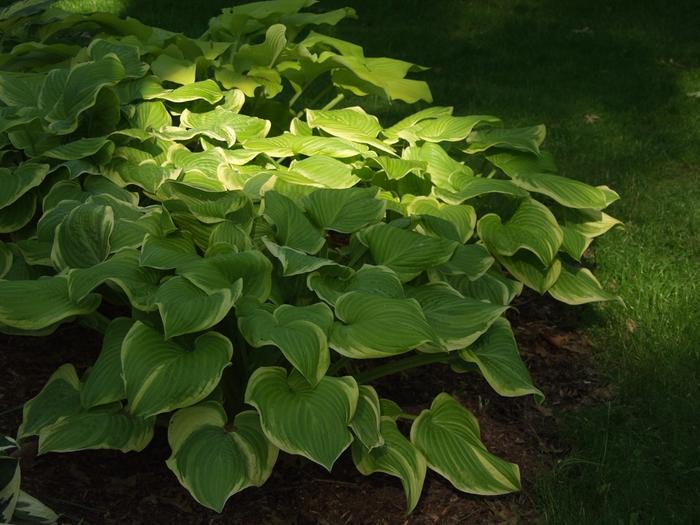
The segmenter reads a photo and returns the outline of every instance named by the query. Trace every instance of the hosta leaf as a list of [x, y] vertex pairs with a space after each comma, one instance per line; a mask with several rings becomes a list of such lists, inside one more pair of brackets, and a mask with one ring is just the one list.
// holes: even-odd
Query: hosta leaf
[[309, 127], [320, 129], [331, 135], [358, 143], [364, 143], [387, 152], [393, 153], [393, 149], [376, 138], [382, 129], [377, 117], [367, 114], [358, 106], [336, 110], [306, 110], [306, 119]]
[[308, 287], [314, 291], [323, 300], [334, 306], [343, 294], [353, 291], [363, 292], [369, 294], [392, 298], [404, 298], [404, 290], [401, 280], [395, 272], [384, 266], [363, 265], [357, 272], [349, 272], [325, 271], [317, 272], [309, 276], [307, 280]]
[[124, 78], [126, 74], [124, 67], [116, 55], [109, 54], [101, 58], [73, 66], [67, 74], [60, 77], [53, 77], [50, 73], [42, 88], [39, 104], [48, 111], [45, 118], [49, 121], [49, 131], [59, 135], [74, 132], [78, 125], [78, 116], [84, 111], [95, 104], [99, 92], [103, 87], [115, 84]]
[[51, 425], [43, 428], [39, 434], [39, 453], [58, 452], [67, 452], [92, 449], [108, 449], [119, 450], [123, 452], [143, 450], [150, 442], [153, 436], [155, 421], [154, 417], [144, 418], [125, 413], [117, 406], [114, 411], [100, 410], [93, 412], [87, 412], [66, 416]]
[[510, 195], [516, 197], [529, 197], [528, 192], [514, 184], [513, 181], [474, 176], [466, 171], [458, 171], [449, 176], [449, 184], [452, 189], [444, 189], [438, 188], [434, 193], [441, 199], [451, 204], [458, 204], [479, 196], [492, 193]]
[[460, 357], [465, 361], [475, 363], [492, 388], [500, 395], [510, 397], [532, 394], [540, 401], [545, 397], [541, 391], [534, 386], [531, 377], [518, 352], [517, 344], [509, 323], [505, 318], [499, 318], [493, 324], [488, 331], [472, 345], [459, 351]]
[[186, 60], [175, 58], [163, 53], [158, 56], [150, 65], [152, 72], [161, 79], [167, 81], [182, 85], [190, 85], [195, 82], [196, 76], [196, 63]]
[[573, 268], [563, 264], [561, 271], [557, 280], [547, 291], [556, 299], [567, 304], [576, 305], [584, 304], [592, 302], [607, 301], [619, 299], [619, 297], [604, 290], [600, 283], [592, 273], [586, 268]]
[[139, 251], [128, 249], [117, 253], [107, 260], [89, 268], [69, 270], [68, 275], [68, 286], [70, 297], [77, 301], [82, 300], [101, 284], [106, 282], [116, 285], [124, 292], [133, 306], [146, 311], [155, 309], [154, 299], [162, 273], [152, 269], [139, 266]]
[[36, 205], [37, 197], [36, 193], [30, 191], [22, 196], [10, 205], [0, 210], [0, 234], [5, 233], [12, 233], [19, 230], [28, 224], [32, 219], [36, 211]]
[[[240, 114], [234, 111], [217, 106], [213, 111], [201, 113], [195, 113], [185, 110], [180, 117], [180, 125], [203, 134], [205, 129], [211, 136], [217, 140], [225, 141], [231, 147], [237, 139], [239, 142], [254, 138], [265, 137], [270, 130], [271, 122], [267, 120]], [[213, 137], [212, 133], [222, 138]]]
[[0, 241], [0, 280], [10, 271], [13, 261], [13, 254], [10, 248], [4, 242]]
[[173, 180], [169, 180], [160, 186], [157, 197], [163, 200], [177, 200], [184, 204], [187, 208], [199, 221], [210, 224], [221, 222], [227, 218], [239, 223], [244, 223], [252, 219], [252, 208], [250, 200], [242, 191], [229, 191], [223, 192], [207, 191]]
[[226, 502], [230, 496], [250, 486], [262, 486], [270, 475], [278, 455], [278, 449], [268, 441], [261, 428], [259, 415], [253, 411], [245, 411], [236, 415], [231, 427], [227, 426], [226, 413], [221, 405], [210, 401], [196, 406], [180, 410], [172, 418], [167, 432], [172, 452], [167, 464], [181, 483], [199, 503], [218, 512], [222, 511]]
[[86, 203], [74, 208], [56, 228], [51, 257], [58, 268], [87, 268], [103, 262], [111, 251], [110, 237], [115, 227], [114, 214], [112, 207], [90, 203]]
[[418, 140], [435, 143], [445, 141], [454, 142], [464, 140], [472, 131], [477, 126], [481, 124], [496, 124], [500, 123], [500, 119], [490, 116], [476, 115], [472, 116], [455, 117], [453, 116], [444, 116], [428, 120], [423, 120], [414, 126], [399, 133], [400, 137], [405, 138], [411, 142]]
[[242, 289], [242, 283], [239, 279], [230, 286], [208, 294], [182, 276], [176, 276], [169, 279], [158, 288], [155, 297], [155, 302], [162, 318], [164, 331], [166, 338], [203, 331], [220, 322], [228, 313], [240, 296]]
[[559, 277], [562, 270], [562, 266], [561, 261], [556, 257], [549, 266], [544, 266], [531, 252], [523, 251], [509, 257], [505, 256], [498, 256], [498, 261], [517, 279], [527, 286], [542, 294], [552, 287]]
[[562, 250], [569, 254], [575, 260], [579, 261], [595, 237], [602, 235], [614, 227], [622, 224], [620, 221], [600, 211], [594, 210], [566, 210], [564, 217], [564, 223], [561, 227], [564, 234], [562, 246]]
[[415, 299], [397, 299], [353, 291], [343, 295], [336, 301], [335, 312], [338, 319], [333, 326], [330, 339], [330, 346], [341, 354], [355, 359], [387, 357], [407, 352], [425, 343], [435, 342], [436, 334], [427, 321], [419, 304]]
[[512, 280], [500, 275], [500, 273], [492, 272], [494, 273], [487, 273], [473, 281], [465, 277], [450, 280], [451, 284], [464, 295], [476, 299], [493, 303], [493, 304], [506, 305], [510, 304], [514, 298], [522, 292], [523, 283]]
[[357, 407], [354, 417], [350, 423], [350, 427], [365, 449], [371, 450], [384, 444], [384, 439], [381, 433], [380, 424], [381, 416], [380, 403], [378, 395], [375, 389], [368, 385], [359, 385], [359, 395]]
[[209, 332], [197, 337], [192, 348], [186, 348], [176, 342], [165, 340], [160, 333], [140, 322], [135, 322], [123, 341], [121, 357], [127, 397], [131, 414], [142, 417], [147, 417], [197, 403], [206, 397], [218, 384], [224, 369], [229, 365], [233, 350], [230, 341], [219, 333]]
[[290, 157], [296, 155], [314, 156], [321, 155], [336, 158], [347, 158], [367, 154], [368, 150], [367, 146], [336, 137], [304, 136], [299, 136], [286, 133], [279, 136], [246, 140], [243, 145], [245, 149], [265, 153], [272, 157]]
[[14, 169], [0, 168], [0, 209], [4, 208], [15, 202], [30, 190], [35, 187], [41, 184], [48, 174], [50, 166], [46, 164], [25, 163]]
[[27, 523], [38, 525], [52, 525], [58, 522], [59, 516], [52, 510], [40, 501], [20, 489], [18, 496], [14, 512], [13, 521], [18, 524]]
[[324, 377], [330, 363], [327, 334], [333, 322], [333, 313], [323, 302], [318, 304], [302, 307], [283, 305], [271, 312], [263, 308], [250, 307], [238, 312], [238, 325], [241, 332], [251, 346], [256, 348], [266, 345], [273, 345], [280, 349], [289, 362], [303, 375], [310, 385], [314, 386]]
[[[23, 330], [40, 330], [72, 317], [90, 313], [97, 309], [101, 300], [100, 296], [96, 294], [91, 294], [78, 301], [72, 300], [69, 295], [68, 286], [68, 280], [65, 275], [35, 280], [0, 280], [0, 324]], [[27, 297], [31, 297], [31, 301], [27, 301]]]
[[360, 179], [352, 174], [352, 166], [329, 156], [320, 155], [316, 155], [299, 161], [293, 161], [290, 166], [290, 170], [301, 174], [314, 185], [319, 185], [323, 187], [340, 189], [349, 188], [358, 183]]
[[483, 495], [496, 495], [520, 490], [520, 478], [518, 466], [507, 462], [488, 452], [480, 439], [477, 421], [470, 412], [447, 394], [443, 393], [436, 397], [429, 410], [423, 410], [413, 424], [411, 430], [411, 441], [425, 456], [429, 467], [447, 479], [458, 489], [464, 492]]
[[541, 152], [539, 148], [546, 136], [546, 129], [544, 125], [540, 125], [530, 127], [510, 129], [493, 128], [486, 130], [476, 130], [466, 139], [469, 145], [466, 152], [471, 154], [481, 152], [493, 147], [529, 152], [537, 155]]
[[349, 188], [347, 189], [323, 189], [317, 190], [308, 195], [304, 200], [306, 212], [316, 224], [325, 230], [331, 230], [344, 233], [352, 233], [361, 229], [366, 226], [379, 222], [385, 216], [386, 202], [377, 198], [377, 190], [373, 188]]
[[130, 125], [134, 128], [146, 130], [157, 130], [164, 126], [168, 126], [172, 124], [172, 119], [168, 111], [163, 102], [155, 100], [156, 101], [150, 101], [138, 103], [133, 106], [133, 114], [129, 118]]
[[494, 259], [485, 247], [479, 244], [458, 245], [451, 259], [446, 263], [436, 269], [447, 275], [464, 275], [470, 280], [475, 280], [481, 277], [492, 266]]
[[19, 496], [20, 491], [21, 475], [19, 460], [13, 457], [8, 457], [3, 454], [0, 457], [0, 520], [4, 523], [9, 523], [13, 516]]
[[211, 79], [201, 81], [181, 86], [176, 89], [156, 94], [154, 88], [150, 88], [154, 91], [152, 97], [167, 100], [171, 102], [185, 102], [197, 100], [203, 100], [211, 104], [213, 104], [221, 100], [224, 96], [216, 82]]
[[404, 130], [412, 127], [422, 121], [429, 119], [435, 119], [446, 116], [451, 116], [453, 111], [453, 107], [441, 107], [431, 107], [417, 112], [403, 119], [392, 126], [382, 131], [383, 135], [392, 141], [398, 141], [400, 137], [399, 133]]
[[455, 250], [457, 243], [443, 239], [423, 235], [415, 232], [404, 230], [385, 224], [378, 224], [362, 232], [361, 237], [362, 242], [368, 246], [373, 259], [378, 265], [386, 266], [395, 271], [404, 282], [411, 280], [427, 269], [435, 267], [445, 263], [450, 260]]
[[42, 154], [43, 156], [60, 160], [77, 160], [94, 155], [104, 148], [105, 146], [115, 148], [112, 142], [103, 137], [96, 137], [94, 138], [84, 138], [58, 146], [47, 151]]
[[323, 267], [332, 266], [340, 266], [332, 260], [309, 255], [302, 251], [285, 246], [280, 246], [266, 238], [263, 238], [263, 242], [269, 251], [281, 264], [284, 276], [291, 276], [309, 273]]
[[140, 265], [151, 268], [162, 269], [172, 269], [190, 263], [198, 261], [200, 258], [197, 254], [195, 246], [190, 236], [177, 232], [166, 237], [147, 235], [143, 243], [140, 259]]
[[317, 253], [326, 242], [318, 229], [311, 224], [302, 211], [291, 199], [275, 191], [267, 191], [264, 197], [264, 214], [276, 228], [276, 237], [281, 244], [312, 254]]
[[446, 151], [438, 144], [428, 142], [418, 146], [411, 146], [404, 149], [402, 153], [403, 159], [414, 162], [419, 162], [426, 163], [428, 173], [430, 174], [432, 183], [438, 188], [445, 189], [454, 189], [450, 182], [450, 178], [454, 173], [464, 171], [471, 173], [471, 169], [465, 166], [448, 155]]
[[0, 99], [6, 106], [25, 107], [34, 107], [38, 104], [38, 99], [44, 77], [42, 73], [30, 73], [22, 72], [2, 71], [0, 74]]
[[260, 302], [266, 301], [270, 295], [271, 287], [272, 264], [262, 253], [256, 250], [237, 252], [224, 253], [178, 265], [178, 273], [197, 286], [208, 294], [214, 293], [218, 290], [231, 287], [237, 280], [242, 279], [242, 296], [254, 299]]
[[37, 435], [45, 427], [55, 422], [61, 417], [76, 414], [81, 411], [80, 398], [80, 384], [77, 374], [73, 365], [65, 364], [55, 371], [39, 393], [25, 404], [23, 408], [23, 420], [18, 432], [18, 438], [22, 438]]
[[563, 241], [563, 233], [556, 220], [547, 207], [532, 199], [523, 200], [513, 216], [504, 224], [499, 216], [493, 213], [483, 216], [478, 223], [478, 234], [491, 251], [501, 255], [510, 256], [521, 250], [526, 250], [536, 255], [544, 265], [550, 265]]
[[100, 59], [111, 53], [116, 55], [119, 59], [123, 66], [125, 71], [125, 77], [130, 78], [136, 78], [144, 76], [148, 70], [148, 65], [141, 63], [139, 49], [137, 46], [127, 44], [113, 40], [94, 39], [88, 48], [89, 53], [93, 59]]
[[349, 446], [354, 438], [347, 427], [355, 414], [359, 393], [357, 384], [353, 377], [325, 377], [315, 386], [310, 386], [299, 373], [293, 372], [289, 377], [282, 367], [260, 367], [252, 373], [247, 386], [245, 398], [246, 403], [253, 405], [260, 413], [262, 426], [265, 434], [272, 443], [285, 452], [301, 455], [323, 466], [329, 471], [340, 454]]
[[415, 173], [417, 174], [426, 169], [426, 162], [419, 160], [412, 160], [402, 159], [385, 156], [380, 156], [373, 159], [379, 166], [390, 180], [399, 180], [404, 178], [410, 173]]
[[452, 205], [440, 203], [437, 199], [430, 197], [417, 197], [409, 202], [406, 207], [408, 214], [423, 216], [420, 227], [428, 234], [459, 242], [460, 244], [464, 243], [472, 236], [476, 222], [476, 213], [473, 207], [468, 205]]
[[82, 406], [86, 409], [122, 400], [126, 398], [124, 382], [122, 375], [121, 350], [122, 342], [133, 325], [134, 320], [126, 318], [116, 318], [109, 325], [105, 333], [100, 354], [95, 364], [90, 370], [80, 391], [80, 398]]
[[419, 302], [429, 324], [435, 330], [441, 345], [427, 345], [432, 350], [441, 351], [443, 346], [445, 350], [456, 350], [472, 344], [495, 322], [506, 309], [506, 307], [487, 303], [465, 297], [444, 282], [438, 282], [408, 289], [408, 295]]
[[353, 461], [360, 472], [364, 475], [380, 472], [400, 478], [407, 500], [407, 511], [411, 512], [418, 503], [423, 488], [427, 467], [426, 461], [423, 455], [399, 430], [394, 420], [389, 417], [381, 417], [381, 434], [385, 444], [368, 451], [362, 444], [356, 441], [353, 443], [352, 450]]
[[534, 174], [528, 173], [521, 173], [512, 177], [513, 183], [531, 192], [544, 194], [564, 206], [571, 208], [601, 210], [619, 198], [617, 194], [605, 187], [594, 187], [579, 181], [556, 175], [543, 173]]

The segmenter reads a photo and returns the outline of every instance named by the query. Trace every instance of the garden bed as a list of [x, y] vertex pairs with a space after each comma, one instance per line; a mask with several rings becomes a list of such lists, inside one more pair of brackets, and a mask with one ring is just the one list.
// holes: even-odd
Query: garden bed
[[[91, 451], [26, 458], [23, 462], [23, 487], [64, 515], [64, 523], [103, 524], [177, 523], [198, 524], [248, 523], [295, 524], [384, 523], [440, 524], [477, 523], [533, 523], [538, 519], [535, 502], [535, 480], [569, 451], [567, 445], [557, 433], [557, 419], [567, 411], [609, 397], [612, 393], [592, 367], [592, 347], [576, 323], [577, 310], [525, 293], [509, 315], [525, 362], [535, 382], [547, 396], [543, 406], [536, 405], [531, 397], [510, 399], [497, 395], [478, 374], [453, 374], [443, 365], [428, 366], [387, 378], [375, 384], [380, 395], [390, 397], [411, 411], [427, 407], [435, 392], [449, 391], [474, 413], [480, 421], [484, 442], [492, 452], [520, 465], [524, 491], [511, 495], [487, 498], [462, 494], [433, 472], [428, 474], [422, 500], [412, 515], [406, 518], [404, 495], [398, 480], [384, 475], [360, 476], [346, 452], [334, 467], [332, 476], [319, 466], [300, 458], [283, 454], [272, 476], [262, 488], [251, 488], [231, 498], [222, 515], [200, 507], [177, 482], [164, 463], [170, 452], [164, 429], [157, 430], [153, 443], [142, 453], [123, 454], [115, 451]], [[0, 364], [5, 379], [0, 385], [0, 433], [13, 434], [21, 420], [21, 410], [15, 408], [38, 392], [53, 371], [63, 363], [73, 362], [80, 372], [96, 360], [101, 338], [75, 325], [66, 325], [52, 338], [24, 338], [3, 336], [0, 340]]]

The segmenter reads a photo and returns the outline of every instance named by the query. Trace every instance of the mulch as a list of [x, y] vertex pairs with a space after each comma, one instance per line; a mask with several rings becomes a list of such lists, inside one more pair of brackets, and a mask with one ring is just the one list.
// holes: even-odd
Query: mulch
[[[144, 452], [123, 454], [111, 451], [91, 451], [24, 458], [22, 468], [23, 488], [62, 514], [61, 523], [91, 525], [186, 524], [190, 525], [249, 524], [417, 524], [527, 524], [540, 522], [535, 499], [535, 481], [570, 450], [558, 431], [558, 419], [567, 412], [614, 397], [614, 387], [604, 383], [594, 364], [594, 349], [578, 324], [579, 311], [533, 295], [524, 295], [509, 314], [524, 359], [537, 386], [547, 395], [541, 407], [530, 398], [503, 398], [494, 393], [479, 374], [455, 374], [443, 365], [424, 367], [383, 379], [375, 385], [380, 395], [392, 398], [405, 408], [416, 412], [426, 407], [437, 393], [447, 391], [462, 401], [479, 419], [485, 444], [494, 453], [520, 465], [523, 487], [520, 493], [496, 497], [473, 496], [457, 492], [446, 480], [429, 471], [420, 503], [411, 516], [406, 516], [404, 496], [398, 479], [381, 474], [365, 477], [357, 473], [347, 451], [335, 465], [332, 474], [302, 458], [281, 454], [272, 476], [262, 488], [249, 488], [231, 498], [221, 515], [198, 506], [163, 463], [169, 454], [164, 428], [157, 430], [155, 439]], [[74, 363], [80, 372], [93, 363], [100, 349], [100, 337], [75, 325], [66, 325], [51, 337], [39, 338], [0, 336], [0, 434], [14, 435], [21, 420], [21, 404], [39, 391], [53, 371], [66, 362]]]

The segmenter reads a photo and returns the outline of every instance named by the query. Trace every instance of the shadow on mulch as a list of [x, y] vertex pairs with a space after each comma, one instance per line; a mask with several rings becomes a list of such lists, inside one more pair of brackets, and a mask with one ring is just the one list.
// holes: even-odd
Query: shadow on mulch
[[[298, 457], [281, 454], [273, 474], [264, 487], [248, 489], [230, 499], [222, 515], [200, 507], [178, 483], [163, 461], [170, 455], [164, 429], [157, 429], [154, 441], [144, 452], [124, 454], [111, 451], [90, 451], [67, 454], [51, 454], [22, 460], [23, 488], [63, 514], [62, 523], [89, 525], [156, 524], [416, 524], [527, 524], [540, 522], [534, 499], [534, 480], [568, 452], [567, 445], [557, 433], [557, 416], [593, 402], [609, 399], [615, 393], [594, 371], [592, 346], [578, 326], [579, 309], [571, 309], [534, 295], [525, 295], [510, 315], [523, 357], [536, 383], [546, 396], [544, 405], [538, 406], [531, 398], [503, 398], [494, 393], [478, 374], [455, 374], [443, 365], [425, 367], [383, 379], [375, 384], [380, 396], [390, 397], [412, 412], [427, 407], [436, 394], [445, 390], [459, 399], [479, 418], [484, 442], [493, 453], [520, 465], [524, 491], [501, 497], [470, 496], [457, 491], [442, 477], [429, 472], [421, 501], [412, 515], [406, 517], [404, 496], [398, 479], [379, 474], [366, 478], [356, 471], [347, 451], [334, 467], [332, 475], [315, 464]], [[0, 388], [0, 433], [13, 435], [21, 419], [20, 405], [39, 391], [52, 372], [63, 363], [72, 362], [81, 371], [94, 362], [100, 348], [100, 337], [69, 324], [49, 338], [0, 337], [0, 367], [4, 375]]]

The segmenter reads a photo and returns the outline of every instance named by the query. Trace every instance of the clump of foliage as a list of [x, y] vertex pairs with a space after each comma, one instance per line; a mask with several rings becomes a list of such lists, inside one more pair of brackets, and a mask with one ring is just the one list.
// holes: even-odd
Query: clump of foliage
[[47, 2], [22, 2], [0, 14], [3, 38], [0, 61], [0, 328], [4, 333], [49, 336], [61, 323], [76, 321], [105, 333], [102, 350], [94, 366], [81, 376], [70, 363], [58, 368], [41, 392], [26, 404], [18, 440], [38, 439], [40, 453], [104, 448], [138, 452], [150, 444], [157, 422], [167, 423], [172, 454], [167, 465], [198, 502], [219, 512], [232, 494], [267, 481], [280, 451], [305, 457], [329, 469], [348, 447], [360, 473], [383, 472], [400, 478], [411, 511], [417, 504], [428, 467], [465, 492], [492, 496], [520, 488], [519, 467], [487, 452], [475, 417], [448, 393], [439, 393], [429, 408], [413, 415], [377, 393], [370, 383], [380, 377], [429, 363], [448, 363], [455, 372], [479, 372], [501, 396], [541, 395], [521, 360], [505, 313], [524, 285], [570, 305], [612, 299], [580, 261], [591, 241], [618, 223], [602, 211], [619, 196], [607, 187], [594, 187], [557, 175], [551, 157], [540, 149], [546, 133], [543, 126], [509, 129], [492, 116], [455, 116], [450, 107], [427, 107], [389, 126], [357, 106], [338, 108], [344, 97], [371, 96], [411, 103], [432, 101], [427, 84], [406, 76], [423, 68], [400, 60], [365, 57], [362, 47], [314, 31], [354, 14], [350, 8], [323, 13], [304, 11], [314, 0], [274, 0], [226, 9], [198, 40], [106, 14], [77, 15], [46, 7]]

